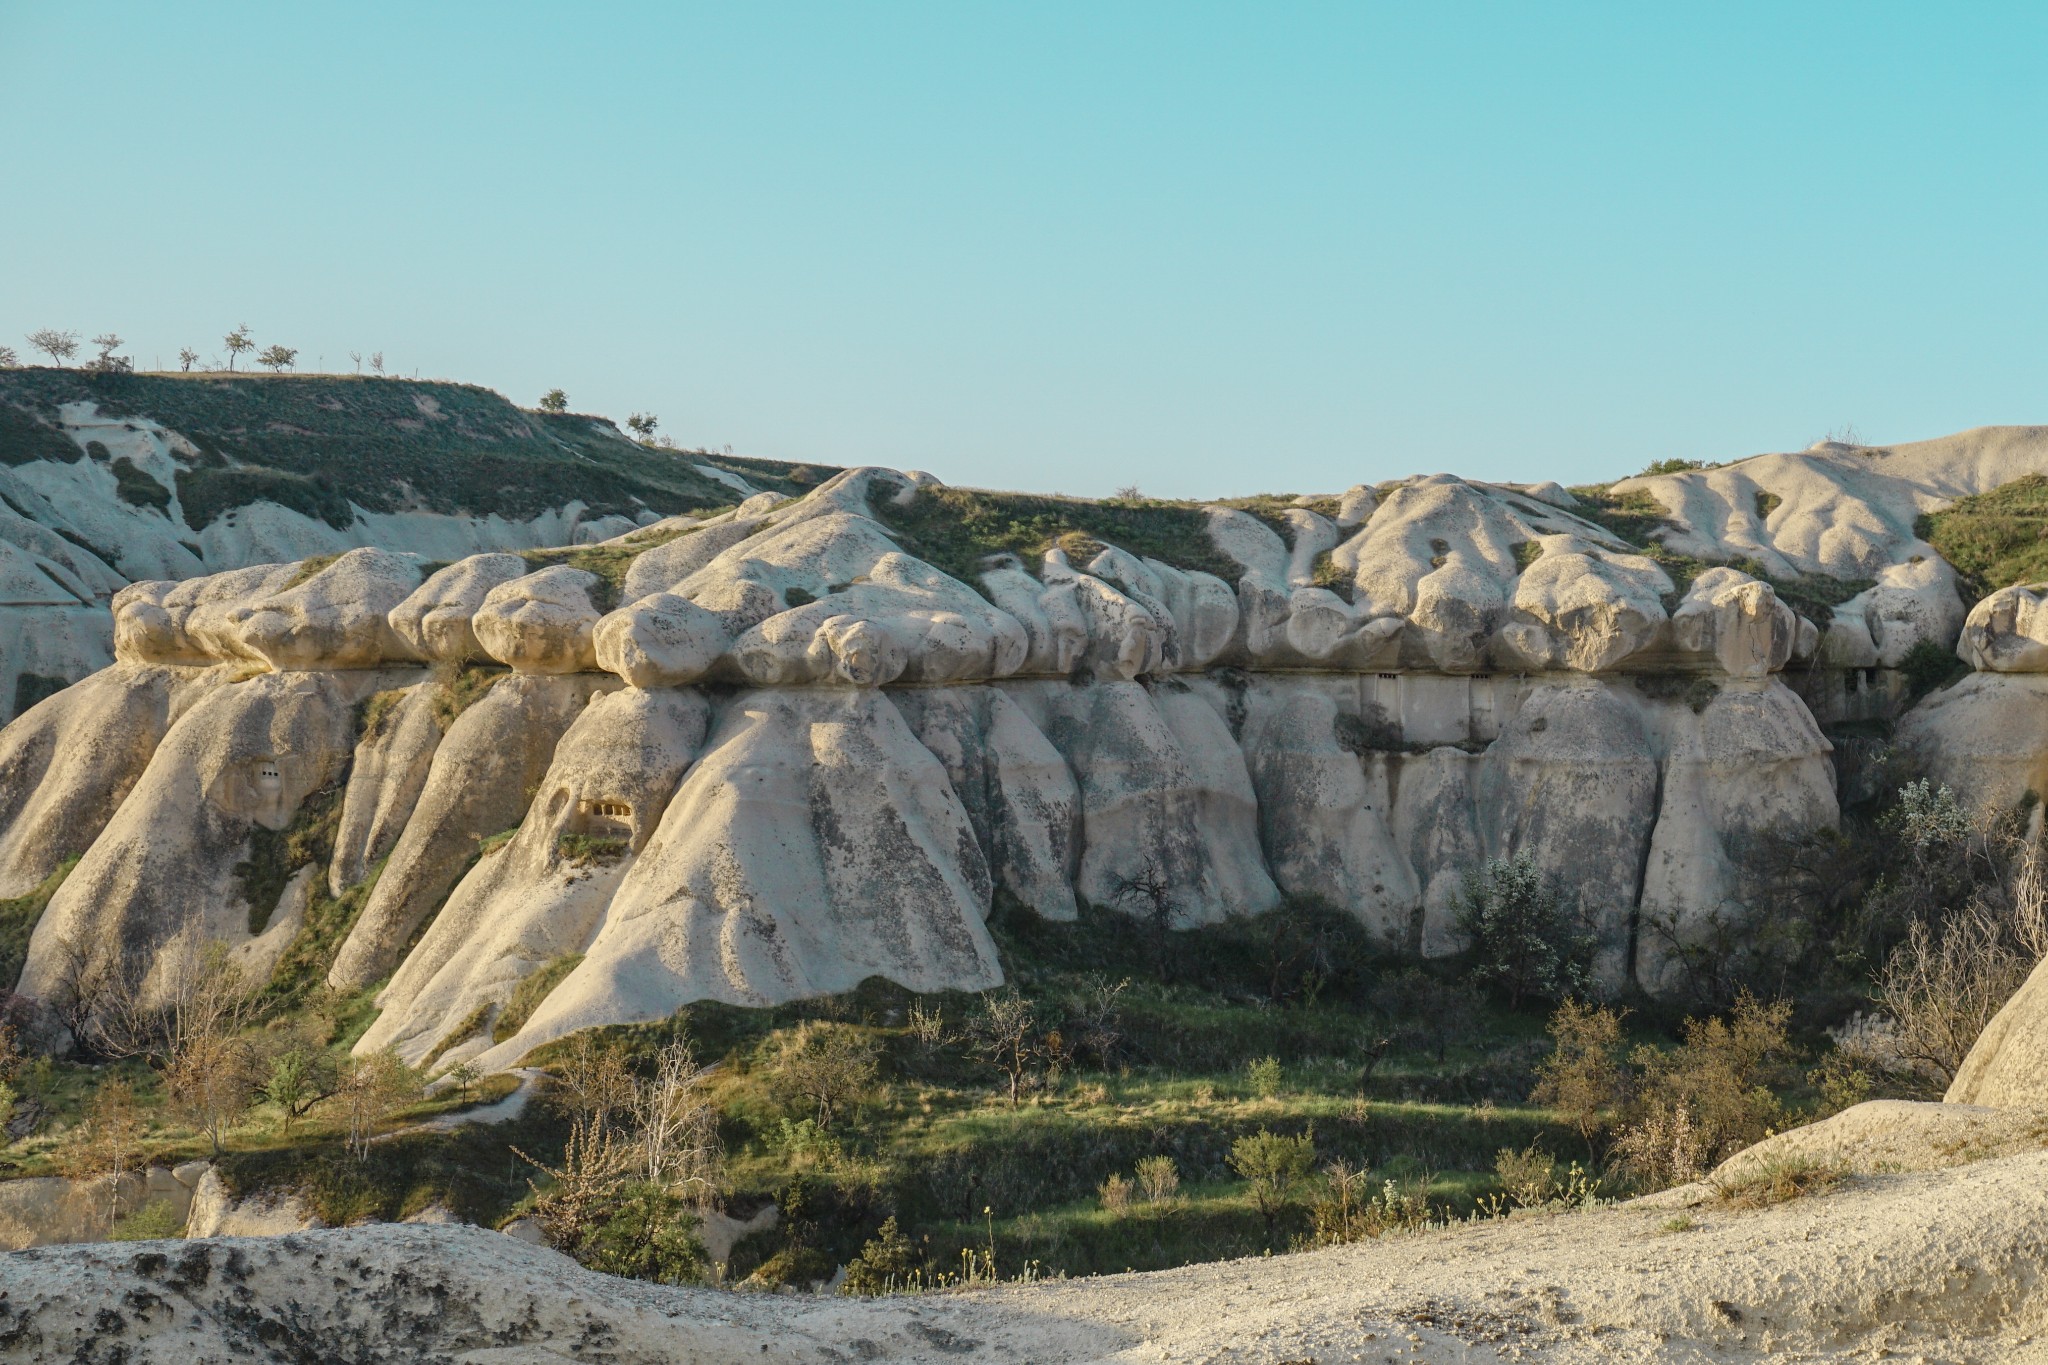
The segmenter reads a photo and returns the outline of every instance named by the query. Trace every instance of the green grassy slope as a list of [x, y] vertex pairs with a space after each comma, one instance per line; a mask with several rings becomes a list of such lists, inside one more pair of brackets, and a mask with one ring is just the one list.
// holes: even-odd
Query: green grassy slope
[[2032, 474], [1977, 496], [1960, 498], [1940, 512], [1922, 516], [1915, 529], [1962, 575], [1966, 598], [1973, 602], [1999, 588], [2048, 580], [2048, 478]]
[[178, 478], [178, 492], [195, 529], [232, 507], [263, 497], [346, 526], [351, 502], [372, 511], [422, 510], [525, 518], [580, 498], [597, 514], [676, 513], [732, 506], [741, 495], [695, 467], [705, 457], [637, 445], [602, 417], [525, 411], [490, 390], [467, 384], [334, 375], [90, 375], [80, 371], [32, 368], [0, 372], [0, 461], [16, 465], [39, 459], [76, 460], [79, 450], [54, 428], [60, 403], [94, 401], [104, 415], [149, 418], [191, 439], [202, 453]]

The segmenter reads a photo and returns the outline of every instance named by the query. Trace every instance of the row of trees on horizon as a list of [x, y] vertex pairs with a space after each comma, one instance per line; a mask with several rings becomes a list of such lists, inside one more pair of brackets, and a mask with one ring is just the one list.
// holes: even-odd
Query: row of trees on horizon
[[[275, 373], [296, 372], [299, 349], [274, 343], [258, 351], [250, 326], [242, 324], [224, 336], [225, 364], [216, 359], [201, 371], [235, 373], [238, 357], [255, 350], [254, 362]], [[46, 355], [53, 366], [66, 368], [79, 352], [80, 334], [71, 331], [43, 327], [26, 335], [28, 346]], [[92, 373], [133, 373], [132, 358], [116, 353], [126, 342], [111, 330], [91, 339], [89, 344], [99, 352], [79, 367]], [[640, 443], [673, 445], [666, 437], [657, 442], [658, 416], [635, 411], [625, 421]], [[360, 375], [366, 360], [371, 373], [382, 377], [387, 371], [384, 353], [352, 351], [348, 354]], [[553, 387], [536, 404], [540, 411], [566, 414], [569, 400], [564, 390]], [[203, 358], [195, 348], [183, 347], [178, 351], [179, 372], [191, 373]], [[0, 370], [20, 367], [20, 354], [14, 347], [0, 343]]]

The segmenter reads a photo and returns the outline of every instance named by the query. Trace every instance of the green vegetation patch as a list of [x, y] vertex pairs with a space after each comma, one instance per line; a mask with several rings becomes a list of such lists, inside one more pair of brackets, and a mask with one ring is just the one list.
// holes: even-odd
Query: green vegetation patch
[[433, 672], [435, 687], [434, 714], [445, 732], [464, 711], [481, 699], [499, 680], [509, 674], [509, 669], [494, 663], [470, 661], [459, 665], [445, 664], [437, 665]]
[[347, 497], [326, 475], [309, 477], [262, 467], [203, 467], [178, 471], [176, 478], [179, 500], [187, 525], [199, 531], [231, 510], [259, 501], [270, 501], [342, 530], [354, 522], [354, 512]]
[[235, 866], [233, 873], [248, 908], [249, 933], [263, 932], [293, 874], [309, 864], [324, 869], [332, 859], [334, 837], [339, 825], [346, 782], [346, 771], [303, 800], [288, 826], [280, 831], [257, 825], [251, 829], [248, 858]]
[[313, 578], [340, 559], [339, 553], [319, 556], [314, 556], [302, 561], [293, 575], [279, 591], [286, 591], [301, 585]]
[[558, 856], [570, 865], [578, 867], [615, 862], [627, 854], [629, 843], [625, 838], [565, 833], [559, 836], [557, 843]]
[[40, 460], [75, 463], [84, 453], [56, 424], [54, 410], [46, 416], [31, 407], [25, 407], [14, 402], [0, 401], [0, 464], [18, 466]]
[[570, 953], [555, 957], [534, 970], [522, 979], [492, 1027], [492, 1040], [497, 1043], [503, 1043], [516, 1035], [546, 998], [584, 960], [581, 953]]
[[589, 592], [594, 609], [608, 613], [620, 604], [626, 576], [633, 562], [640, 554], [672, 537], [650, 538], [627, 546], [602, 545], [531, 550], [520, 552], [523, 559], [536, 570], [562, 565], [590, 573], [600, 581]]
[[1149, 500], [1098, 502], [1072, 498], [926, 486], [903, 508], [883, 498], [873, 508], [874, 516], [898, 535], [907, 551], [964, 582], [976, 585], [984, 558], [1009, 552], [1034, 569], [1045, 552], [1059, 545], [1078, 561], [1110, 543], [1139, 556], [1156, 558], [1179, 569], [1205, 571], [1234, 583], [1240, 570], [1215, 548], [1207, 533], [1207, 515], [1198, 504]]
[[25, 962], [29, 940], [47, 905], [79, 860], [77, 855], [65, 860], [45, 879], [25, 895], [0, 901], [0, 982], [12, 983], [18, 980]]
[[123, 456], [113, 461], [111, 468], [117, 482], [117, 496], [121, 501], [134, 505], [152, 509], [167, 515], [172, 493], [155, 478], [134, 464], [129, 457]]
[[1983, 494], [1957, 499], [1942, 511], [1920, 516], [1914, 533], [1934, 547], [1960, 574], [1965, 598], [1971, 604], [2002, 587], [2048, 581], [2048, 476], [2027, 475]]

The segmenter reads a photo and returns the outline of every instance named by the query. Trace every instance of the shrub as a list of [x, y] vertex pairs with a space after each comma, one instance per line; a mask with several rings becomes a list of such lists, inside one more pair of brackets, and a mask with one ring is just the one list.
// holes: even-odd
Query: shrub
[[651, 1181], [628, 1181], [608, 1196], [605, 1213], [584, 1229], [574, 1244], [558, 1247], [589, 1268], [604, 1273], [668, 1284], [700, 1283], [709, 1264], [697, 1230], [701, 1221], [682, 1196]]
[[1227, 1161], [1230, 1169], [1249, 1184], [1249, 1193], [1265, 1227], [1267, 1246], [1272, 1245], [1279, 1216], [1294, 1202], [1315, 1161], [1315, 1145], [1312, 1131], [1292, 1137], [1270, 1133], [1263, 1125], [1256, 1134], [1241, 1136], [1232, 1143]]
[[1807, 1195], [1824, 1192], [1840, 1183], [1847, 1175], [1847, 1169], [1838, 1163], [1821, 1162], [1805, 1156], [1793, 1156], [1768, 1161], [1726, 1183], [1715, 1182], [1715, 1194], [1720, 1202], [1734, 1208], [1760, 1208], [1782, 1203]]
[[1519, 1151], [1503, 1147], [1496, 1156], [1495, 1173], [1505, 1194], [1517, 1207], [1534, 1208], [1548, 1204], [1559, 1192], [1556, 1160], [1532, 1144]]
[[1132, 1181], [1120, 1173], [1112, 1173], [1099, 1187], [1098, 1194], [1102, 1208], [1112, 1214], [1120, 1215], [1128, 1211], [1132, 1202], [1134, 1185]]
[[1792, 1010], [1788, 1001], [1764, 1004], [1744, 992], [1728, 1019], [1686, 1020], [1682, 1046], [1668, 1052], [1643, 1044], [1630, 1057], [1638, 1073], [1636, 1097], [1616, 1149], [1625, 1170], [1639, 1181], [1657, 1188], [1696, 1179], [1733, 1153], [1762, 1139], [1781, 1118], [1784, 1110], [1768, 1083], [1782, 1079], [1790, 1051], [1785, 1030]]
[[628, 840], [621, 837], [596, 836], [585, 834], [564, 833], [558, 837], [557, 855], [570, 866], [608, 865], [621, 859], [629, 850]]
[[1969, 673], [1969, 667], [1953, 650], [1931, 640], [1921, 640], [1912, 645], [1901, 659], [1899, 667], [1908, 685], [1908, 706], [1932, 692], [1949, 685]]
[[1471, 940], [1472, 977], [1480, 986], [1497, 990], [1513, 1008], [1528, 1000], [1552, 1000], [1588, 991], [1592, 981], [1591, 964], [1598, 941], [1569, 913], [1531, 855], [1524, 851], [1509, 859], [1494, 859], [1465, 879], [1460, 925]]
[[783, 1039], [776, 1054], [769, 1082], [771, 1092], [784, 1105], [811, 1109], [818, 1130], [829, 1129], [837, 1112], [858, 1102], [872, 1088], [879, 1075], [879, 1049], [869, 1037], [850, 1026], [807, 1022]]
[[1254, 1094], [1261, 1098], [1270, 1099], [1276, 1097], [1281, 1089], [1283, 1074], [1280, 1062], [1271, 1055], [1247, 1063], [1247, 1079]]
[[923, 1277], [913, 1246], [900, 1229], [893, 1214], [884, 1221], [877, 1233], [847, 1265], [847, 1274], [839, 1292], [853, 1296], [881, 1296], [921, 1286]]
[[1179, 1173], [1174, 1157], [1162, 1154], [1146, 1157], [1136, 1162], [1135, 1171], [1138, 1186], [1147, 1202], [1155, 1205], [1169, 1202], [1176, 1197], [1179, 1186]]
[[1606, 1124], [1610, 1112], [1624, 1100], [1625, 1080], [1619, 1057], [1622, 1016], [1608, 1008], [1588, 1006], [1567, 998], [1553, 1015], [1548, 1029], [1554, 1044], [1550, 1055], [1537, 1065], [1538, 1082], [1530, 1101], [1555, 1108], [1587, 1144], [1590, 1155], [1594, 1135]]
[[1378, 1192], [1367, 1196], [1368, 1172], [1339, 1158], [1325, 1168], [1323, 1194], [1311, 1207], [1311, 1232], [1305, 1242], [1311, 1246], [1341, 1245], [1394, 1232], [1411, 1231], [1429, 1225], [1433, 1215], [1426, 1195], [1427, 1178], [1405, 1183], [1392, 1178], [1386, 1179]]
[[1946, 1087], [1987, 1024], [2026, 979], [2035, 962], [2020, 950], [1998, 918], [1981, 904], [1973, 904], [1935, 924], [1915, 920], [1905, 941], [1891, 953], [1876, 978], [1876, 993], [1881, 1006], [1894, 1022], [1893, 1043], [1903, 1060]]
[[695, 1233], [699, 1220], [681, 1194], [640, 1174], [630, 1145], [597, 1121], [580, 1118], [572, 1130], [559, 1167], [535, 1162], [551, 1179], [546, 1189], [536, 1189], [532, 1214], [551, 1246], [590, 1268], [607, 1273], [668, 1283], [686, 1283], [701, 1280], [707, 1261]]

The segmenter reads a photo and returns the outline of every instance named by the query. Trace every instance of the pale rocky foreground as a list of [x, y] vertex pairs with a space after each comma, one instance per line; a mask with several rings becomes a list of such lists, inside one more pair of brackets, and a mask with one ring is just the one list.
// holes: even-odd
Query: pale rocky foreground
[[2048, 1154], [2039, 1151], [1936, 1172], [1859, 1176], [1834, 1192], [1755, 1212], [1696, 1206], [1691, 1230], [1667, 1231], [1672, 1201], [1493, 1222], [1316, 1253], [1212, 1264], [1175, 1271], [874, 1301], [665, 1288], [594, 1275], [561, 1256], [479, 1228], [384, 1225], [272, 1238], [75, 1246], [0, 1257], [0, 1361], [259, 1361], [670, 1362], [763, 1361], [1498, 1361], [1913, 1360], [1971, 1362], [2048, 1360]]

